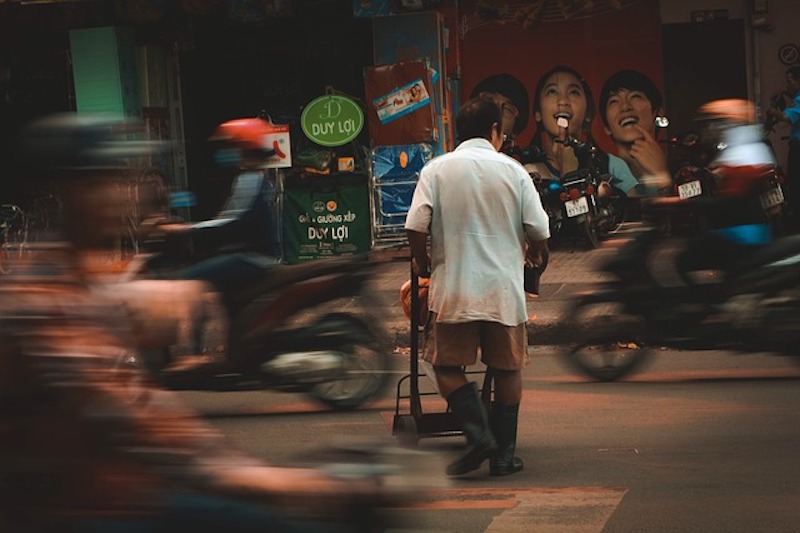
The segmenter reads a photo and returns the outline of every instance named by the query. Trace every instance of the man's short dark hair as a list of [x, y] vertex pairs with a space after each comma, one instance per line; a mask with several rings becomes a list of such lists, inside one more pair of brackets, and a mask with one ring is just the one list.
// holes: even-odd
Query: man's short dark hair
[[608, 101], [611, 96], [621, 90], [636, 91], [642, 92], [648, 99], [654, 112], [662, 108], [663, 104], [663, 100], [659, 90], [651, 79], [639, 71], [633, 70], [623, 70], [617, 72], [608, 78], [602, 87], [599, 97], [599, 109], [601, 118], [605, 126], [608, 126], [606, 115]]
[[501, 109], [497, 102], [490, 96], [478, 96], [470, 99], [465, 102], [460, 109], [456, 118], [456, 125], [457, 135], [460, 142], [474, 138], [480, 138], [491, 139], [492, 124], [500, 124], [502, 118]]
[[794, 80], [799, 81], [800, 81], [800, 65], [792, 65], [794, 66], [790, 66], [786, 71], [786, 75], [787, 74], [791, 75]]

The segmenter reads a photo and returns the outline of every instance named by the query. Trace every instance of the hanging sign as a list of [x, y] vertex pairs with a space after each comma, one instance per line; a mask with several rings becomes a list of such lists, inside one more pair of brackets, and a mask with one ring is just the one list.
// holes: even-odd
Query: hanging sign
[[301, 128], [308, 139], [322, 146], [329, 147], [342, 146], [355, 139], [362, 130], [364, 123], [364, 115], [362, 109], [356, 101], [347, 97], [336, 95], [325, 95], [311, 101], [304, 109], [301, 116]]

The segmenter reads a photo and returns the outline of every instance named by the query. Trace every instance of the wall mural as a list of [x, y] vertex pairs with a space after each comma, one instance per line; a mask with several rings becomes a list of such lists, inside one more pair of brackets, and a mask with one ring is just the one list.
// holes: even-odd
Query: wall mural
[[[598, 108], [597, 99], [606, 80], [616, 72], [629, 69], [639, 71], [651, 79], [659, 90], [663, 91], [663, 69], [660, 14], [658, 0], [539, 0], [524, 2], [513, 2], [494, 0], [474, 0], [459, 7], [459, 43], [462, 74], [460, 94], [462, 101], [477, 93], [499, 87], [511, 97], [515, 117], [513, 135], [518, 146], [525, 147], [531, 142], [538, 125], [535, 119], [534, 93], [541, 76], [556, 65], [566, 65], [578, 72], [589, 86], [594, 109]], [[596, 111], [585, 126], [603, 149], [613, 153], [616, 147], [607, 134], [601, 118]]]

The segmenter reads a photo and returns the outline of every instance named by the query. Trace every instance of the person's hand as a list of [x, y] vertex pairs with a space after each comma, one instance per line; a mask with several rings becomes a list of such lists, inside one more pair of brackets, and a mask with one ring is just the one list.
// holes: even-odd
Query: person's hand
[[545, 240], [534, 242], [528, 242], [525, 252], [525, 264], [530, 267], [546, 267], [549, 259], [549, 250], [546, 238]]
[[189, 224], [181, 223], [169, 223], [165, 224], [160, 224], [159, 229], [168, 235], [178, 235], [185, 234], [189, 232], [191, 228]]
[[423, 261], [419, 261], [418, 262], [416, 258], [412, 258], [412, 267], [416, 275], [421, 278], [430, 278], [431, 274], [430, 267], [430, 261], [426, 258], [423, 264]]
[[608, 181], [601, 181], [598, 185], [597, 194], [599, 198], [605, 198], [611, 195], [613, 189], [611, 185]]
[[[666, 155], [656, 139], [644, 128], [637, 123], [634, 127], [642, 136], [634, 142], [630, 150], [630, 154], [639, 164], [646, 175], [651, 176], [668, 176], [667, 163]], [[666, 183], [659, 186], [660, 187], [668, 186], [670, 184]]]

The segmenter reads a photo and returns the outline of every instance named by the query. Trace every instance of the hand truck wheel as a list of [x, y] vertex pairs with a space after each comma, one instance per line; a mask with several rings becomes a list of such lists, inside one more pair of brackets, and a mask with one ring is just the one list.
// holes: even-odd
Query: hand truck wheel
[[418, 443], [419, 438], [416, 420], [412, 415], [399, 415], [395, 417], [394, 423], [393, 434], [400, 445], [410, 447], [416, 447]]

